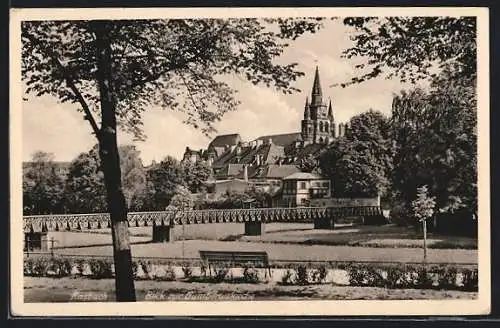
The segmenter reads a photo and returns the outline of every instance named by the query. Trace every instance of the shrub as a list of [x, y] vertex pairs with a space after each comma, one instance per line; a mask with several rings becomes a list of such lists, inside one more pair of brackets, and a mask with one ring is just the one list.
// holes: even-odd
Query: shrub
[[439, 288], [444, 289], [451, 289], [456, 288], [456, 284], [457, 270], [455, 267], [440, 267], [437, 273], [438, 275], [438, 284]]
[[287, 269], [281, 278], [281, 283], [284, 285], [289, 285], [293, 283], [293, 274], [291, 270], [289, 269]]
[[472, 270], [468, 269], [466, 269], [462, 272], [463, 276], [463, 280], [462, 281], [463, 285], [463, 289], [467, 291], [477, 291], [478, 289], [478, 270], [476, 269]]
[[132, 267], [133, 275], [134, 279], [137, 279], [138, 271], [139, 264], [137, 262], [133, 261], [132, 263]]
[[189, 264], [187, 265], [183, 265], [182, 268], [183, 273], [184, 277], [184, 278], [189, 279], [192, 275], [193, 270], [192, 269], [189, 265]]
[[41, 277], [46, 275], [50, 264], [50, 259], [43, 257], [39, 257], [35, 259], [34, 259], [31, 273], [32, 275], [37, 277]]
[[74, 262], [76, 262], [76, 267], [79, 275], [83, 275], [84, 270], [85, 266], [85, 260], [83, 259], [78, 259]]
[[151, 271], [150, 268], [150, 263], [146, 261], [139, 261], [139, 264], [146, 277], [149, 277]]
[[245, 266], [244, 268], [243, 275], [244, 281], [250, 283], [255, 283], [259, 282], [259, 280], [258, 271], [253, 267], [249, 266]]
[[407, 287], [406, 284], [406, 279], [404, 279], [405, 274], [405, 270], [399, 267], [395, 267], [390, 266], [392, 267], [388, 267], [387, 272], [387, 284], [386, 284], [388, 288]]
[[300, 265], [295, 269], [296, 271], [296, 283], [300, 285], [307, 285], [309, 282], [308, 271], [306, 266]]
[[165, 281], [175, 281], [176, 279], [176, 277], [174, 269], [171, 267], [167, 267], [165, 270], [165, 275], [155, 277], [156, 280]]
[[387, 284], [386, 281], [378, 269], [371, 265], [359, 264], [354, 264], [348, 267], [349, 280], [350, 286], [358, 286], [381, 287], [386, 287]]
[[325, 266], [320, 266], [312, 271], [311, 275], [311, 279], [313, 283], [321, 283], [325, 281], [327, 273], [327, 270]]
[[49, 262], [49, 263], [47, 267], [47, 272], [52, 271], [55, 276], [59, 277], [63, 277], [68, 276], [71, 274], [72, 264], [68, 259], [56, 258], [52, 258]]
[[113, 276], [112, 268], [112, 264], [109, 260], [103, 259], [92, 259], [88, 262], [90, 269], [91, 273], [91, 277], [95, 279], [112, 278]]
[[34, 262], [32, 258], [26, 258], [28, 259], [24, 259], [23, 266], [23, 271], [24, 275], [29, 276], [31, 275], [33, 270]]
[[418, 274], [417, 281], [417, 286], [421, 288], [432, 288], [433, 284], [432, 278], [431, 277], [426, 267], [422, 266], [417, 268], [417, 276]]
[[214, 274], [214, 280], [217, 282], [221, 282], [225, 279], [229, 272], [229, 268], [225, 266], [217, 266], [213, 268]]
[[206, 277], [207, 273], [207, 267], [203, 262], [200, 266], [201, 275], [205, 277]]

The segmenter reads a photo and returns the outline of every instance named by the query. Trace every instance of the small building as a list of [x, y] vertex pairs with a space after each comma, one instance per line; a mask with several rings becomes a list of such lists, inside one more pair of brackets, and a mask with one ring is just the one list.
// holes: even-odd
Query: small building
[[284, 178], [281, 196], [281, 206], [290, 207], [309, 206], [311, 199], [328, 198], [331, 196], [331, 181], [320, 176], [312, 173], [299, 172], [290, 175]]

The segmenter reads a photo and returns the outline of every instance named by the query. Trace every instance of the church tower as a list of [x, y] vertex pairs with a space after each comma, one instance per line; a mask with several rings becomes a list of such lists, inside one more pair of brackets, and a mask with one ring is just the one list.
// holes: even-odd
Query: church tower
[[331, 142], [335, 136], [335, 126], [331, 101], [328, 107], [324, 101], [323, 103], [323, 96], [321, 87], [318, 67], [316, 67], [315, 75], [311, 95], [311, 102], [307, 97], [304, 112], [304, 118], [302, 121], [302, 127], [301, 131], [302, 139], [305, 144], [327, 144]]

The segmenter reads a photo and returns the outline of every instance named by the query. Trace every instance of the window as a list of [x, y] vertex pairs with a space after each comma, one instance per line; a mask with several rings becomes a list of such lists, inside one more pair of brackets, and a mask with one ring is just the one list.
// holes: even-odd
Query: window
[[306, 189], [306, 182], [300, 182], [300, 189]]

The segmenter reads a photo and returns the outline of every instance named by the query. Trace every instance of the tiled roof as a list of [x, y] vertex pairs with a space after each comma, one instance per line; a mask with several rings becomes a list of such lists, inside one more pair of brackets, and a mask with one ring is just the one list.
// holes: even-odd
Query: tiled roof
[[301, 137], [301, 133], [300, 132], [297, 132], [293, 133], [281, 134], [262, 136], [256, 139], [257, 140], [263, 140], [261, 141], [266, 142], [270, 139], [272, 139], [272, 143], [276, 145], [284, 147], [290, 145]]
[[251, 176], [249, 171], [249, 177], [254, 178], [264, 178], [277, 179], [281, 179], [292, 174], [301, 171], [294, 165], [282, 165], [271, 164], [258, 168]]
[[209, 145], [209, 149], [211, 147], [222, 147], [239, 144], [238, 143], [242, 140], [239, 134], [229, 134], [227, 135], [220, 135], [215, 137]]
[[228, 150], [216, 159], [213, 164], [213, 167], [218, 168], [222, 167], [229, 164], [241, 164], [256, 165], [256, 155], [261, 155], [261, 160], [260, 165], [269, 164], [273, 164], [277, 163], [279, 159], [285, 155], [284, 149], [285, 148], [274, 144], [264, 144], [266, 145], [254, 146], [244, 146], [246, 147], [236, 146], [240, 148], [239, 156], [236, 152], [236, 150]]
[[322, 179], [322, 177], [318, 175], [310, 173], [302, 172], [297, 172], [285, 177], [284, 180], [309, 180]]

